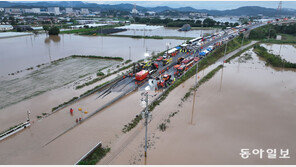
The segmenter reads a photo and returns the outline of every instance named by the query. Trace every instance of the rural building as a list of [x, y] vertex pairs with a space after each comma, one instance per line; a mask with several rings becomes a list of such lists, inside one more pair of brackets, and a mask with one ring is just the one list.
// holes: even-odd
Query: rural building
[[14, 29], [13, 28], [13, 26], [11, 25], [0, 25], [0, 31], [6, 31]]

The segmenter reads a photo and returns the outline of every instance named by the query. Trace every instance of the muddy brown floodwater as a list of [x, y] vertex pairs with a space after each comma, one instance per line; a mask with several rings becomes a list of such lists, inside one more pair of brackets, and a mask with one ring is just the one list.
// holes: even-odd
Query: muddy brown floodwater
[[279, 55], [284, 59], [290, 62], [295, 63], [296, 63], [296, 47], [293, 45], [276, 44], [261, 44], [261, 46], [265, 47], [269, 52], [270, 53], [277, 55]]
[[[296, 133], [294, 133], [296, 126], [296, 73], [292, 70], [278, 70], [265, 66], [265, 62], [261, 61], [250, 49], [247, 53], [251, 56], [243, 56], [238, 64], [238, 58], [232, 60], [230, 64], [225, 64], [225, 69], [221, 70], [211, 79], [199, 88], [195, 100], [195, 108], [192, 114], [192, 96], [180, 106], [178, 106], [180, 100], [192, 85], [195, 82], [193, 77], [171, 92], [167, 99], [157, 106], [153, 112], [153, 119], [149, 125], [149, 137], [148, 164], [257, 164], [295, 164]], [[144, 144], [144, 130], [142, 130], [138, 137], [134, 139], [132, 144], [128, 145], [110, 164], [144, 164], [143, 148]], [[261, 160], [258, 155], [252, 155], [247, 159], [242, 159], [239, 154], [243, 148], [251, 149], [277, 149], [277, 159], [268, 159], [266, 152], [264, 152]], [[175, 116], [170, 118], [170, 123], [166, 123], [168, 127], [163, 133], [157, 127], [166, 120], [172, 112], [178, 112]], [[290, 158], [286, 159], [280, 159], [280, 149], [289, 149]], [[102, 161], [102, 164], [107, 161]]]
[[166, 43], [170, 42], [172, 47], [181, 44], [185, 40], [162, 39], [164, 40], [148, 39], [138, 39], [117, 37], [84, 36], [69, 34], [61, 34], [58, 36], [48, 36], [45, 34], [40, 34], [38, 35], [33, 35], [0, 39], [0, 48], [1, 52], [0, 59], [0, 76], [6, 75], [9, 73], [15, 72], [19, 70], [23, 70], [29, 67], [35, 66], [39, 64], [46, 63], [50, 61], [76, 54], [77, 55], [95, 55], [99, 56], [122, 57], [125, 59], [139, 60], [144, 58], [145, 51], [150, 54], [160, 52], [166, 49]]

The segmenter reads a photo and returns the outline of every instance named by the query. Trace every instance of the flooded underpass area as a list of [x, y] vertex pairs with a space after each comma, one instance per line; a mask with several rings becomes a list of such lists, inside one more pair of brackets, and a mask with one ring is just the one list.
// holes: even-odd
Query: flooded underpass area
[[[293, 164], [296, 162], [295, 153], [296, 143], [295, 145], [296, 136], [294, 132], [296, 115], [295, 109], [296, 105], [296, 70], [272, 68], [265, 65], [265, 61], [259, 59], [252, 50], [248, 50], [239, 57], [234, 59], [229, 63], [207, 82], [198, 88], [196, 95], [194, 110], [193, 107], [193, 95], [186, 101], [182, 103], [181, 99], [194, 82], [194, 76], [172, 91], [168, 97], [152, 112], [154, 118], [149, 125], [148, 137], [148, 152], [147, 165], [164, 164], [168, 165], [173, 164], [187, 164], [189, 165], [196, 164]], [[115, 159], [110, 164], [144, 164], [144, 130], [141, 134]], [[267, 149], [276, 149], [276, 159], [270, 159], [266, 153]], [[242, 149], [248, 149], [251, 154], [247, 159], [243, 159], [240, 154]], [[167, 127], [165, 131], [159, 131], [159, 125], [165, 121]], [[281, 150], [285, 151], [289, 149], [289, 158], [283, 158], [283, 154]], [[258, 154], [252, 154], [252, 150], [263, 150], [262, 157]], [[171, 113], [176, 113], [173, 117]]]

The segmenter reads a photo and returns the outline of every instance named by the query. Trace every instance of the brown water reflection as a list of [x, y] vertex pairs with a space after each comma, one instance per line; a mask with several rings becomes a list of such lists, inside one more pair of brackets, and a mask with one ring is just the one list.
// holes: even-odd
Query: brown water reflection
[[52, 41], [53, 42], [57, 42], [55, 43], [60, 42], [61, 38], [60, 36], [56, 35], [51, 35], [47, 37], [46, 37], [44, 41], [47, 45], [48, 44]]

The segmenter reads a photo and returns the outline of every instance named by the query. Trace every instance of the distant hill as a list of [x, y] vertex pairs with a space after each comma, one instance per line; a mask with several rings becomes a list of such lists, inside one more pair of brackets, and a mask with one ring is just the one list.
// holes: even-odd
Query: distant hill
[[[182, 12], [200, 12], [207, 13], [214, 16], [257, 16], [258, 14], [262, 14], [266, 16], [274, 16], [277, 14], [277, 10], [272, 8], [268, 8], [255, 6], [247, 6], [229, 10], [213, 10], [201, 9], [197, 9], [190, 7], [186, 6], [188, 7], [172, 8], [167, 6], [149, 7], [136, 6], [137, 10], [144, 12], [148, 11], [161, 12], [167, 11]], [[134, 5], [132, 4], [125, 3], [113, 5], [92, 3], [77, 1], [62, 1], [30, 2], [16, 2], [0, 1], [0, 7], [28, 7], [26, 8], [33, 7], [48, 7], [57, 6], [61, 7], [86, 8], [95, 8], [99, 9], [103, 11], [111, 10], [130, 11], [133, 9]], [[296, 15], [296, 9], [283, 9], [281, 13], [283, 15]]]

